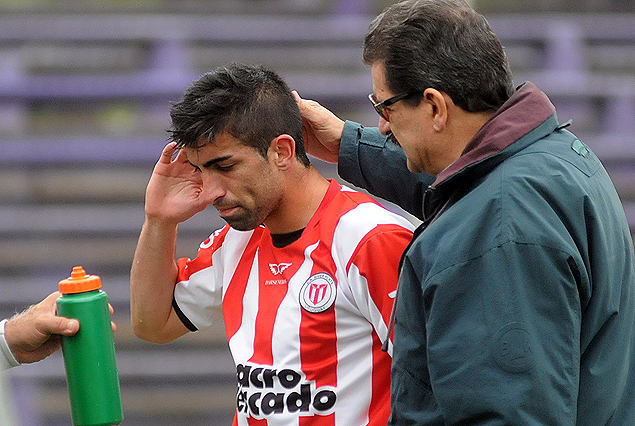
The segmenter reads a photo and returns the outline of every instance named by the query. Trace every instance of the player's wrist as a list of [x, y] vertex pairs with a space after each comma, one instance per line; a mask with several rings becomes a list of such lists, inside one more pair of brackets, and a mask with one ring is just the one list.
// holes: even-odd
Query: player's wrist
[[162, 216], [150, 215], [146, 213], [145, 219], [143, 227], [148, 231], [155, 233], [175, 233], [178, 227], [179, 221], [175, 219]]

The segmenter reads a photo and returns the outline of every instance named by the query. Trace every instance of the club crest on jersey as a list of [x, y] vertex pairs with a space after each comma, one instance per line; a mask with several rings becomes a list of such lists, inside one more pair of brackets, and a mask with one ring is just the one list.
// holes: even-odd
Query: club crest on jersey
[[313, 275], [304, 283], [300, 290], [299, 301], [302, 308], [311, 313], [320, 313], [326, 311], [332, 306], [336, 299], [337, 291], [335, 280], [327, 273], [322, 272]]

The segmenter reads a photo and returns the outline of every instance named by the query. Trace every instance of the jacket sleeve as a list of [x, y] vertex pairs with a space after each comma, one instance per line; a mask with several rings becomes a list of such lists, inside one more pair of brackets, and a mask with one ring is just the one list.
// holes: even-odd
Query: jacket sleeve
[[[396, 384], [393, 394], [393, 424], [420, 424], [421, 417], [434, 413], [444, 419], [445, 424], [512, 425], [546, 424], [563, 426], [576, 424], [576, 409], [579, 381], [581, 307], [576, 282], [581, 269], [570, 255], [560, 250], [536, 244], [522, 244], [509, 241], [477, 257], [453, 265], [433, 275], [408, 297], [398, 297], [395, 330], [395, 348], [417, 348], [409, 353], [395, 353], [393, 365], [393, 379]], [[411, 318], [425, 317], [425, 330], [415, 330], [412, 319], [403, 318], [406, 314]], [[405, 358], [417, 352], [424, 354], [415, 362]], [[418, 267], [409, 261], [406, 269], [414, 272]], [[407, 395], [411, 389], [422, 389], [418, 395]]]
[[396, 204], [417, 218], [422, 219], [422, 202], [423, 194], [428, 186], [434, 181], [434, 177], [423, 173], [416, 174], [410, 172], [407, 168], [405, 155], [399, 146], [391, 142], [375, 128], [366, 128], [354, 122], [346, 121], [342, 136], [338, 162], [338, 172], [342, 178], [355, 185], [365, 189], [374, 195]]

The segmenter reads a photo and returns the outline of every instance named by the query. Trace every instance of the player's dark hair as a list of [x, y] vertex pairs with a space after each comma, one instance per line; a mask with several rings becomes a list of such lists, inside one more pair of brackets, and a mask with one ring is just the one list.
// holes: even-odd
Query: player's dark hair
[[298, 106], [287, 84], [274, 72], [261, 66], [250, 66], [234, 63], [217, 69], [203, 75], [188, 88], [180, 101], [172, 105], [170, 112], [172, 126], [168, 131], [172, 139], [181, 147], [199, 148], [207, 144], [220, 134], [227, 133], [239, 140], [245, 145], [253, 147], [266, 158], [272, 140], [282, 134], [289, 134], [296, 142], [296, 158], [307, 167], [310, 163], [305, 151], [302, 133], [302, 121]]

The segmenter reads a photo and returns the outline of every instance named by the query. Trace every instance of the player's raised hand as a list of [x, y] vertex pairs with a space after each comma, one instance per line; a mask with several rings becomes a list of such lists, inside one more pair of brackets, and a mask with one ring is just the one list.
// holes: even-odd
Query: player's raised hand
[[206, 208], [207, 204], [202, 197], [202, 181], [200, 175], [188, 161], [184, 151], [178, 150], [176, 142], [170, 142], [165, 147], [154, 169], [146, 190], [145, 211], [147, 217], [175, 223], [183, 222], [198, 212]]

